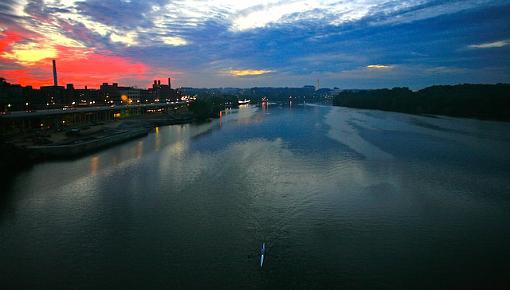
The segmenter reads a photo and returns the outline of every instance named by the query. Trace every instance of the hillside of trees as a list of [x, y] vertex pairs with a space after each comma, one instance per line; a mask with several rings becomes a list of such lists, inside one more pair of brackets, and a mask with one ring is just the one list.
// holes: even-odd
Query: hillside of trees
[[224, 95], [226, 96], [202, 97], [193, 102], [189, 105], [189, 109], [192, 113], [195, 120], [202, 121], [208, 120], [210, 118], [219, 118], [219, 112], [225, 109], [225, 103], [231, 103], [237, 106], [237, 98], [233, 96]]
[[412, 91], [407, 88], [379, 89], [373, 90], [344, 91], [340, 93], [333, 98], [333, 105], [356, 108], [371, 109], [400, 112], [414, 114], [426, 114], [473, 118], [493, 120], [510, 121], [510, 84], [498, 84], [494, 85], [474, 84], [464, 84], [460, 85], [453, 85], [433, 86], [417, 91]]

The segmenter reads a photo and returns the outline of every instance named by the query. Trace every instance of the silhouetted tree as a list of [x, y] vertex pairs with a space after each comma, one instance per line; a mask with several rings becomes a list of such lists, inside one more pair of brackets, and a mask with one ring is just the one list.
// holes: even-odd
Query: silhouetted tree
[[510, 84], [485, 85], [473, 84], [461, 84], [463, 85], [445, 86], [433, 86], [414, 92], [406, 88], [381, 89], [373, 90], [349, 91], [343, 91], [333, 98], [333, 105], [357, 108], [372, 109], [418, 114], [429, 114], [486, 119], [510, 121]]

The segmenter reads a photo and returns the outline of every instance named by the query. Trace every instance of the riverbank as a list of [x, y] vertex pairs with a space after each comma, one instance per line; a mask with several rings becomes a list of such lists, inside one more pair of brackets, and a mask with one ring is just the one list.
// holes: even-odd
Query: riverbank
[[148, 130], [144, 127], [136, 126], [124, 129], [118, 129], [103, 130], [99, 133], [87, 136], [82, 136], [79, 138], [59, 144], [43, 145], [27, 146], [26, 149], [31, 154], [33, 158], [40, 159], [49, 159], [70, 158], [82, 155], [107, 147], [133, 139], [144, 136], [148, 134]]
[[113, 121], [99, 122], [94, 122], [72, 126], [66, 128], [34, 130], [10, 136], [2, 136], [0, 143], [0, 170], [7, 173], [1, 177], [7, 179], [38, 162], [59, 159], [70, 159], [80, 157], [114, 145], [147, 135], [150, 130], [155, 127], [169, 125], [191, 123], [194, 119], [192, 114], [188, 112], [173, 112], [171, 113], [161, 113], [133, 116]]

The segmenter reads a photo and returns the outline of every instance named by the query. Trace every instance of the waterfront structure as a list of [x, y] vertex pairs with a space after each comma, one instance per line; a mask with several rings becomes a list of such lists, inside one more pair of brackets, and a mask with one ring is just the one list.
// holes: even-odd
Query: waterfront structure
[[76, 108], [53, 109], [33, 111], [29, 112], [21, 111], [0, 115], [0, 135], [4, 134], [24, 132], [30, 131], [36, 129], [60, 129], [73, 126], [73, 125], [93, 123], [116, 120], [125, 116], [138, 116], [158, 112], [171, 112], [187, 106], [187, 102], [177, 102], [173, 103], [139, 104], [133, 105], [103, 106]]
[[160, 80], [154, 80], [154, 82], [152, 86], [149, 90], [154, 98], [154, 102], [167, 102], [177, 101], [178, 97], [178, 93], [177, 91], [172, 89], [171, 86], [171, 78], [168, 78], [168, 82], [167, 85], [163, 84], [162, 84]]
[[40, 89], [35, 89], [30, 86], [23, 87], [23, 86], [9, 83], [4, 79], [0, 77], [0, 112], [6, 113], [14, 111], [28, 111], [79, 106], [89, 106], [130, 104], [176, 102], [180, 97], [180, 91], [171, 88], [171, 78], [168, 78], [168, 85], [163, 85], [158, 79], [151, 88], [143, 89], [127, 86], [121, 86], [117, 83], [102, 83], [98, 89], [79, 89], [75, 88], [74, 84], [68, 84], [64, 87], [58, 85], [58, 76], [56, 60], [52, 60], [53, 78], [53, 85], [47, 86], [41, 86]]
[[141, 89], [133, 88], [134, 87], [129, 87], [127, 88], [123, 88], [119, 89], [119, 90], [121, 97], [121, 101], [122, 103], [127, 104], [140, 103], [141, 101]]

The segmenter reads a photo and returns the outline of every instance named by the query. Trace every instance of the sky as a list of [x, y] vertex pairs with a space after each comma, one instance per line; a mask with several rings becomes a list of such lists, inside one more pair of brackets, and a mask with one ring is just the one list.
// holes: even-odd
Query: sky
[[97, 87], [104, 82], [117, 82], [123, 85], [147, 87], [156, 79], [172, 78], [174, 87], [253, 87], [257, 86], [298, 87], [320, 83], [320, 87], [359, 88], [375, 88], [405, 86], [415, 89], [437, 84], [510, 82], [510, 1], [472, 0], [418, 0], [414, 1], [372, 0], [253, 0], [247, 1], [201, 0], [0, 0], [0, 75], [10, 82], [37, 87], [52, 84], [51, 60], [56, 58], [60, 84], [72, 83], [77, 87]]

